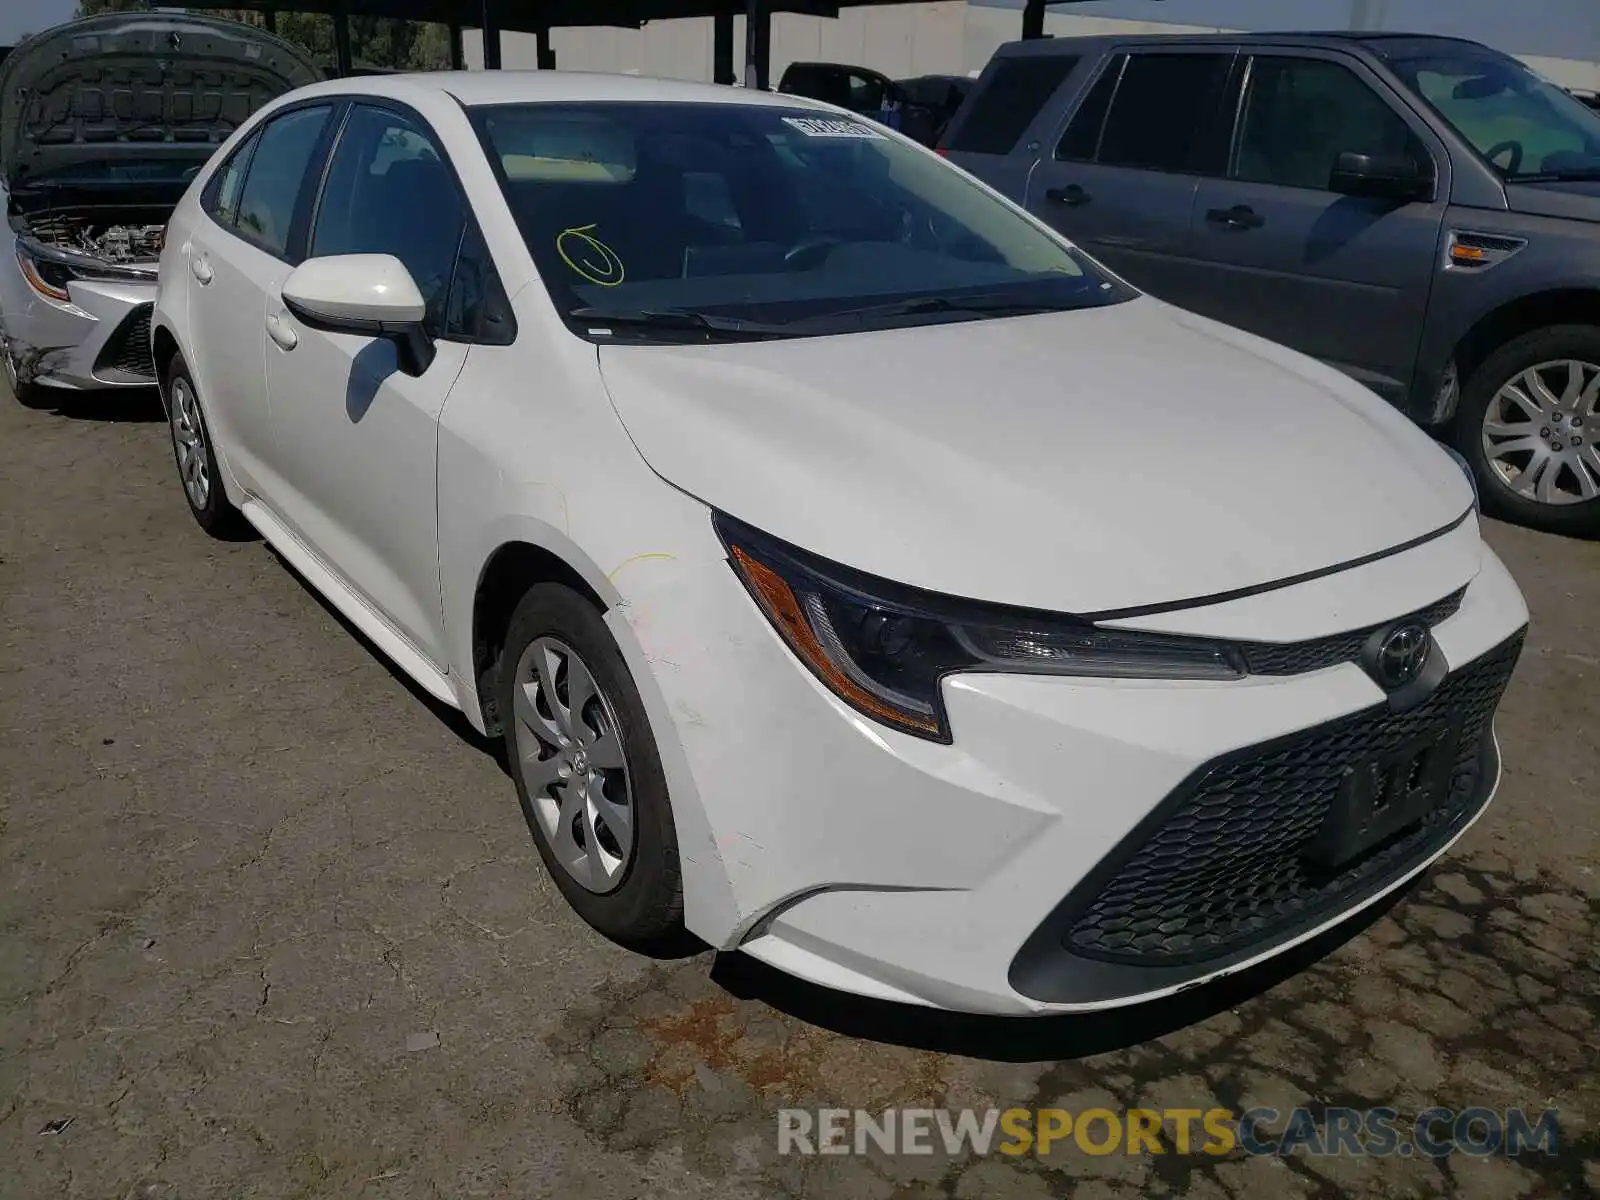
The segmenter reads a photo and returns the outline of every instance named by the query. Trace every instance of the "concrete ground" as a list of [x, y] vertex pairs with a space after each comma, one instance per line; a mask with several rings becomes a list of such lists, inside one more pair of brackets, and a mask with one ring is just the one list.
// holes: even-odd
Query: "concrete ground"
[[[541, 871], [507, 780], [486, 748], [410, 690], [260, 543], [209, 542], [185, 513], [159, 408], [148, 398], [99, 399], [65, 412], [27, 410], [0, 393], [0, 1195], [19, 1198], [496, 1197], [626, 1200], [645, 1197], [1068, 1197], [1600, 1196], [1600, 842], [1600, 547], [1493, 525], [1488, 534], [1526, 589], [1534, 619], [1528, 649], [1501, 713], [1506, 777], [1494, 808], [1424, 884], [1348, 942], [1172, 1003], [1104, 1019], [1014, 1024], [891, 1011], [797, 988], [737, 960], [646, 961], [602, 941], [570, 913]], [[1137, 1156], [779, 1158], [774, 1130], [779, 1106], [1139, 1105], [1175, 1107], [1325, 1104], [1561, 1109], [1561, 1151], [1554, 1158], [1288, 1158]]]

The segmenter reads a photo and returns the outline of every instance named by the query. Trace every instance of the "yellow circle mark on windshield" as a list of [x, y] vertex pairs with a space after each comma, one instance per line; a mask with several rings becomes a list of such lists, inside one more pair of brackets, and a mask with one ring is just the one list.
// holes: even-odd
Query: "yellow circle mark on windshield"
[[615, 251], [594, 236], [595, 223], [566, 229], [557, 235], [556, 246], [563, 261], [574, 271], [592, 283], [607, 287], [621, 285], [625, 276], [624, 264]]

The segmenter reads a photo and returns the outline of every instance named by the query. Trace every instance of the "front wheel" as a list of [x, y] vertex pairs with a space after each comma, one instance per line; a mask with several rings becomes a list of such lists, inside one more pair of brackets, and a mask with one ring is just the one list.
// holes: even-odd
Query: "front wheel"
[[592, 927], [621, 944], [648, 950], [667, 946], [683, 937], [680, 862], [665, 776], [640, 696], [619, 650], [598, 610], [584, 596], [556, 583], [531, 587], [513, 614], [498, 667], [497, 704], [505, 719], [505, 750], [527, 823], [545, 866], [568, 902]]
[[1486, 512], [1540, 530], [1582, 536], [1600, 536], [1600, 328], [1584, 325], [1553, 326], [1528, 333], [1502, 346], [1472, 373], [1463, 392], [1455, 440], [1479, 478], [1482, 502]]

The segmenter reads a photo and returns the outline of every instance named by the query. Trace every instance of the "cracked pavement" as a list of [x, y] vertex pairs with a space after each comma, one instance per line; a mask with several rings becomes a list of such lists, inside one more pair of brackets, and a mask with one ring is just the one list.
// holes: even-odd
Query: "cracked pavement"
[[[1600, 1196], [1600, 843], [1600, 547], [1492, 524], [1488, 534], [1526, 590], [1534, 618], [1528, 648], [1501, 712], [1504, 782], [1492, 810], [1425, 881], [1373, 920], [1275, 966], [1141, 1010], [1087, 1019], [1019, 1023], [960, 1019], [857, 1002], [793, 984], [737, 956], [650, 962], [592, 935], [543, 875], [506, 776], [487, 747], [401, 680], [259, 542], [212, 543], [185, 513], [158, 404], [148, 395], [81, 399], [65, 411], [25, 409], [0, 392], [0, 1197], [364, 1197], [716, 1197], [1011, 1198], [1443, 1196], [1467, 1199]], [[774, 1130], [779, 1106], [1244, 1106], [1559, 1107], [1561, 1154], [1523, 1159], [1095, 1157], [778, 1157]]]

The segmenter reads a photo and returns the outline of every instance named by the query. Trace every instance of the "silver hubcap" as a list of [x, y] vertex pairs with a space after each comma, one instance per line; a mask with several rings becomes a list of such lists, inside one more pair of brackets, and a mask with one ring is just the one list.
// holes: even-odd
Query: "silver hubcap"
[[197, 402], [186, 380], [179, 378], [172, 382], [172, 412], [171, 423], [181, 477], [190, 502], [196, 510], [204, 510], [208, 503], [211, 485], [204, 431]]
[[526, 649], [518, 665], [514, 693], [514, 747], [532, 807], [554, 856], [580, 885], [594, 893], [609, 893], [622, 883], [635, 849], [635, 809], [615, 711], [578, 654], [555, 637], [539, 637]]
[[1600, 445], [1594, 436], [1600, 432], [1600, 365], [1576, 360], [1558, 360], [1532, 366], [1504, 384], [1494, 396], [1485, 414], [1482, 436], [1486, 459], [1502, 483], [1515, 494], [1538, 503], [1558, 505], [1584, 502], [1600, 497]]

